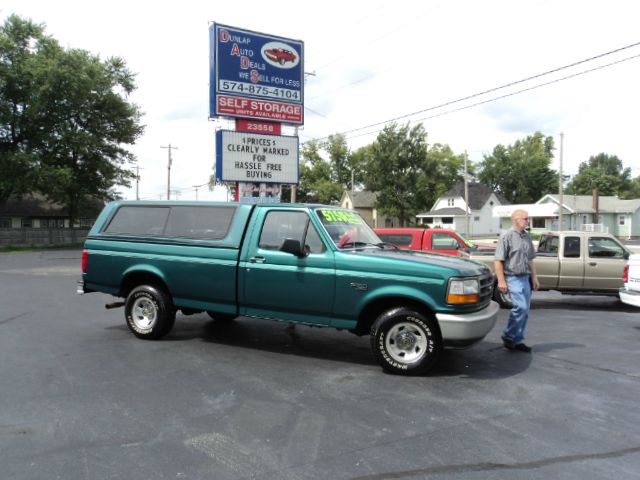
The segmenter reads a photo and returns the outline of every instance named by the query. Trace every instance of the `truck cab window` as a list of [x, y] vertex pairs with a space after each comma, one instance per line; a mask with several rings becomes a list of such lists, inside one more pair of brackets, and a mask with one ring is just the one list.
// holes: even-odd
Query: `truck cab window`
[[559, 237], [555, 236], [543, 235], [540, 240], [537, 251], [539, 253], [543, 253], [551, 255], [558, 255]]
[[324, 251], [325, 247], [313, 225], [309, 223], [305, 238], [303, 239], [309, 218], [305, 212], [295, 211], [269, 211], [264, 222], [259, 242], [259, 248], [267, 250], [278, 250], [286, 238], [300, 241], [309, 248], [309, 253], [320, 253]]
[[564, 258], [579, 258], [581, 254], [580, 249], [580, 237], [565, 237], [564, 242]]
[[434, 233], [432, 236], [432, 248], [435, 250], [452, 250], [458, 248], [460, 246], [457, 240], [452, 236], [448, 234]]
[[625, 253], [622, 247], [612, 239], [605, 237], [593, 237], [589, 239], [589, 257], [594, 258], [623, 258]]

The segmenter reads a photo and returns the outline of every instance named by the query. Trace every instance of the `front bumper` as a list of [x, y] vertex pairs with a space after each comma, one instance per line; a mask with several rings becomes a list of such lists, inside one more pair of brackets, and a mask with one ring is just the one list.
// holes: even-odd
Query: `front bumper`
[[477, 312], [466, 314], [450, 314], [440, 313], [436, 315], [442, 334], [443, 339], [445, 346], [461, 348], [467, 347], [483, 339], [491, 330], [494, 326], [497, 320], [500, 307], [496, 302], [491, 301], [488, 306]]
[[619, 295], [620, 299], [623, 303], [635, 306], [640, 308], [640, 291], [632, 290], [623, 287], [619, 289]]

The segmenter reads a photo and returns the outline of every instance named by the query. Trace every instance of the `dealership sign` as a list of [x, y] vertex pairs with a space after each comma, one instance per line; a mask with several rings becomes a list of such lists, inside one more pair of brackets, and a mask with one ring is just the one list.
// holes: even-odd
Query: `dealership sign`
[[251, 182], [289, 184], [298, 184], [298, 154], [299, 150], [298, 137], [257, 134], [224, 130], [218, 130], [216, 134], [216, 179], [222, 181]]
[[283, 123], [302, 125], [304, 121], [303, 90], [304, 84], [303, 58], [304, 48], [303, 42], [241, 29], [215, 23], [210, 26], [210, 117], [225, 116], [252, 118]]

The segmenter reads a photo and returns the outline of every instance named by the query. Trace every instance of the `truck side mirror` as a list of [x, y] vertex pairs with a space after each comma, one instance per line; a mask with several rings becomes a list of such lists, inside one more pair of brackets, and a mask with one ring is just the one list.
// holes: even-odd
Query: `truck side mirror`
[[288, 238], [281, 243], [279, 250], [283, 252], [292, 254], [298, 257], [303, 258], [307, 256], [307, 252], [303, 249], [300, 241]]

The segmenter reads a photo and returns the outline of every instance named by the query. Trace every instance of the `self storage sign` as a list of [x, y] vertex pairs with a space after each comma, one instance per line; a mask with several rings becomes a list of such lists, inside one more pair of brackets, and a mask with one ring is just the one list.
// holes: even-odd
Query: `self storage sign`
[[225, 130], [216, 131], [216, 178], [221, 181], [252, 182], [290, 184], [298, 184], [298, 170], [299, 152], [298, 137], [256, 134]]
[[210, 117], [221, 116], [252, 118], [300, 125], [304, 123], [303, 93], [304, 81], [303, 58], [304, 46], [303, 42], [241, 29], [215, 23], [210, 26]]

